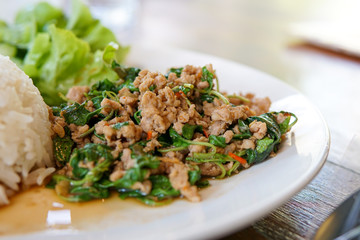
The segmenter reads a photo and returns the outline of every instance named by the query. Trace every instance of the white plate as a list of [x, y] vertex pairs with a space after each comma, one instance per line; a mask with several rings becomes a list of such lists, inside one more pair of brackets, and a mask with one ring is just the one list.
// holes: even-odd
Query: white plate
[[277, 79], [245, 66], [236, 63], [211, 56], [180, 50], [158, 47], [133, 46], [128, 61], [129, 65], [135, 65], [152, 70], [157, 70], [165, 73], [168, 67], [179, 66], [190, 64], [201, 66], [212, 63], [220, 80], [220, 88], [229, 92], [252, 92], [260, 97], [269, 96], [273, 102], [272, 110], [283, 110], [293, 112], [298, 116], [299, 120], [288, 135], [277, 156], [241, 172], [237, 175], [223, 180], [210, 182], [212, 186], [200, 192], [203, 200], [199, 203], [191, 203], [185, 200], [179, 200], [165, 207], [153, 208], [137, 204], [123, 209], [114, 209], [114, 214], [107, 216], [99, 216], [99, 222], [87, 227], [83, 230], [68, 230], [64, 231], [52, 230], [31, 234], [11, 237], [11, 239], [47, 239], [51, 237], [57, 239], [191, 239], [206, 239], [222, 236], [241, 229], [278, 207], [303, 188], [318, 172], [324, 163], [328, 153], [330, 140], [328, 128], [320, 113], [316, 109], [305, 97], [292, 88]]

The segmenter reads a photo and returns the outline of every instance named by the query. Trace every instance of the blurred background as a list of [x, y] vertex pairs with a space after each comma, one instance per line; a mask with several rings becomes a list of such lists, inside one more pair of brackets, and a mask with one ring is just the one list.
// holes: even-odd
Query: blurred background
[[[296, 85], [300, 83], [295, 79], [288, 53], [302, 40], [310, 40], [314, 43], [321, 40], [327, 39], [333, 49], [345, 51], [350, 49], [354, 50], [351, 55], [360, 54], [360, 47], [355, 51], [356, 45], [359, 46], [360, 31], [356, 23], [360, 21], [360, 16], [358, 12], [360, 8], [360, 1], [354, 0], [297, 0], [293, 1], [281, 0], [157, 0], [85, 0], [91, 7], [92, 13], [116, 33], [122, 43], [129, 44], [142, 41], [168, 45], [210, 54], [229, 59], [252, 66], [284, 80], [291, 81]], [[12, 1], [0, 0], [0, 17], [10, 23], [19, 7], [28, 5], [39, 0], [16, 0]], [[67, 9], [70, 4], [70, 0], [49, 0], [53, 4]], [[343, 42], [347, 43], [347, 49], [338, 49]]]
[[352, 0], [341, 1], [337, 0], [303, 0], [299, 1], [275, 0], [266, 1], [256, 0], [177, 0], [144, 0], [142, 6], [140, 33], [136, 35], [138, 40], [145, 40], [203, 52], [234, 60], [262, 70], [283, 79], [288, 79], [293, 77], [288, 57], [285, 53], [288, 49], [283, 47], [294, 45], [299, 39], [292, 36], [298, 24], [325, 24], [324, 28], [329, 26], [333, 28], [335, 24], [343, 24], [343, 29], [349, 27], [351, 31], [357, 31], [355, 24], [360, 20], [358, 12], [360, 8], [360, 1]]
[[[258, 68], [281, 78], [287, 78], [287, 73], [283, 72], [284, 66], [273, 60], [284, 52], [284, 45], [292, 45], [300, 38], [294, 38], [295, 34], [301, 34], [300, 39], [312, 33], [318, 35], [330, 36], [338, 38], [344, 34], [348, 37], [360, 37], [360, 31], [356, 23], [360, 22], [360, 16], [358, 12], [360, 8], [360, 1], [354, 0], [297, 0], [293, 1], [281, 0], [176, 0], [84, 0], [89, 4], [94, 15], [102, 20], [104, 24], [117, 33], [120, 41], [128, 44], [140, 41], [153, 42], [203, 52], [230, 59]], [[19, 6], [25, 6], [40, 0], [16, 0], [12, 1], [0, 0], [0, 16], [7, 21], [12, 21], [14, 12], [18, 10]], [[50, 0], [51, 3], [66, 9], [70, 4], [70, 0]], [[286, 65], [287, 59], [283, 59]]]

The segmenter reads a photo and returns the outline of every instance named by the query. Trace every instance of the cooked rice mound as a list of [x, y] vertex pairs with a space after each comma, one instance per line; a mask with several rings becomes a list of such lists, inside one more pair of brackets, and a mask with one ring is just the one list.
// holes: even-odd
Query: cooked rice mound
[[22, 71], [7, 57], [0, 55], [0, 205], [9, 203], [8, 197], [12, 195], [18, 191], [31, 185], [41, 185], [44, 179], [55, 170], [52, 157], [51, 125], [48, 119], [48, 109], [38, 90], [33, 84], [32, 80]]

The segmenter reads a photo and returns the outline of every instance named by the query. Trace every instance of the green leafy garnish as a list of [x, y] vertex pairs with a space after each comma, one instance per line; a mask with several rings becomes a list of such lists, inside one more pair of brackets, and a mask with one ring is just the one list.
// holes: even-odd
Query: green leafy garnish
[[180, 192], [179, 191], [174, 189], [171, 184], [168, 178], [169, 177], [167, 177], [163, 175], [153, 175], [149, 177], [149, 179], [152, 184], [152, 189], [149, 195], [152, 196], [156, 197], [158, 200], [162, 200], [166, 198], [175, 197], [179, 196], [180, 194]]
[[175, 92], [180, 92], [180, 91], [184, 93], [185, 95], [189, 93], [194, 87], [192, 84], [189, 84], [185, 83], [185, 84], [177, 86], [172, 89]]
[[265, 123], [267, 127], [267, 131], [268, 137], [260, 140], [256, 140], [258, 145], [255, 150], [249, 149], [246, 150], [246, 159], [249, 164], [257, 163], [261, 162], [267, 158], [270, 154], [272, 151], [276, 150], [276, 146], [280, 143], [281, 139], [281, 133], [279, 125], [276, 120], [272, 113], [266, 113], [259, 116], [256, 116], [248, 118], [249, 123], [250, 123], [255, 120], [260, 121]]
[[191, 170], [188, 171], [189, 182], [191, 185], [195, 185], [201, 178], [201, 172], [197, 166], [195, 169]]
[[127, 120], [126, 122], [122, 122], [116, 123], [112, 125], [112, 128], [118, 130], [124, 126], [130, 125], [129, 124], [129, 123]]
[[233, 137], [233, 139], [245, 139], [250, 138], [252, 134], [251, 133], [249, 127], [245, 122], [244, 120], [239, 119], [238, 122], [238, 128], [240, 132], [240, 134], [235, 134]]
[[132, 92], [139, 91], [139, 89], [135, 87], [133, 83], [135, 79], [138, 75], [141, 70], [139, 68], [135, 68], [131, 67], [132, 68], [126, 68], [125, 66], [118, 64], [115, 62], [113, 62], [112, 65], [113, 70], [116, 72], [121, 79], [124, 79], [124, 83], [121, 84], [118, 89], [119, 90], [125, 87], [129, 89]]
[[210, 143], [216, 146], [220, 147], [225, 148], [227, 145], [225, 141], [225, 137], [220, 136], [210, 135], [209, 138], [209, 143]]
[[100, 113], [101, 109], [101, 108], [98, 109], [92, 112], [91, 112], [85, 108], [86, 104], [86, 103], [81, 104], [77, 103], [74, 103], [74, 104], [64, 107], [62, 110], [63, 115], [67, 123], [69, 124], [73, 123], [80, 126], [87, 124], [90, 119], [94, 116]]
[[[70, 159], [70, 166], [72, 167], [72, 171], [74, 178], [78, 179], [82, 179], [83, 182], [94, 182], [98, 181], [101, 177], [103, 172], [105, 172], [113, 161], [113, 157], [111, 153], [111, 148], [105, 145], [89, 143], [84, 146], [84, 148], [78, 149], [74, 149], [73, 153]], [[75, 185], [79, 185], [78, 183]]]
[[256, 151], [260, 154], [266, 151], [269, 147], [274, 141], [274, 139], [271, 139], [267, 137], [264, 138], [259, 140], [257, 140], [256, 145]]
[[154, 84], [150, 86], [149, 89], [151, 91], [155, 90], [156, 89], [156, 85]]
[[183, 69], [182, 67], [180, 68], [170, 68], [169, 72], [165, 75], [165, 76], [167, 79], [170, 73], [175, 73], [177, 77], [180, 77]]
[[213, 73], [210, 72], [206, 67], [205, 65], [202, 69], [202, 74], [201, 81], [205, 81], [208, 82], [209, 86], [203, 90], [207, 91], [211, 90], [213, 87], [213, 81], [214, 77]]
[[74, 142], [71, 138], [71, 134], [69, 130], [70, 129], [65, 128], [66, 130], [66, 135], [62, 138], [57, 135], [55, 136], [53, 140], [54, 154], [55, 159], [58, 164], [59, 162], [59, 165], [64, 166], [69, 160], [72, 150], [73, 147], [75, 143]]
[[189, 140], [191, 140], [193, 137], [195, 131], [202, 132], [203, 127], [199, 125], [195, 125], [185, 124], [182, 128], [182, 133], [183, 137]]
[[141, 120], [140, 118], [141, 116], [141, 110], [139, 110], [133, 114], [135, 115], [133, 116], [136, 123], [139, 124], [140, 124]]

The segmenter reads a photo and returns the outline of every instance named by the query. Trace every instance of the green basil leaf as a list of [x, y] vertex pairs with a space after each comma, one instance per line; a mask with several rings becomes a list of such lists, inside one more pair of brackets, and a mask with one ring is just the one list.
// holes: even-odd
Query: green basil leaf
[[63, 108], [62, 112], [65, 119], [68, 124], [74, 123], [75, 125], [82, 126], [88, 123], [89, 120], [94, 116], [100, 113], [101, 109], [98, 109], [92, 112], [88, 111], [85, 107], [86, 102], [82, 103], [84, 104], [75, 103], [64, 108]]
[[198, 125], [194, 125], [186, 124], [182, 127], [182, 133], [183, 137], [189, 140], [191, 140], [193, 137], [195, 131], [203, 132], [201, 131], [203, 130], [202, 126]]
[[239, 119], [238, 122], [238, 128], [240, 132], [240, 134], [235, 134], [233, 137], [233, 139], [241, 139], [239, 140], [250, 138], [252, 135], [250, 131], [249, 127], [245, 122], [244, 120]]
[[156, 89], [156, 85], [154, 84], [150, 86], [149, 89], [151, 91], [155, 90]]
[[256, 141], [256, 150], [258, 153], [262, 153], [266, 151], [270, 146], [271, 148], [271, 144], [275, 141], [274, 140], [267, 137], [264, 138]]
[[205, 94], [200, 94], [200, 98], [201, 102], [208, 101], [206, 102], [212, 103], [214, 101], [215, 97], [214, 95], [209, 95], [211, 94], [203, 93]]
[[141, 121], [140, 117], [141, 119], [141, 110], [137, 110], [139, 111], [135, 112], [133, 117], [134, 117], [135, 122], [139, 125]]
[[71, 138], [71, 136], [67, 135], [62, 138], [60, 138], [57, 134], [56, 136], [53, 140], [54, 155], [56, 162], [63, 166], [69, 161], [72, 150], [73, 147], [75, 143], [74, 142]]
[[120, 65], [115, 62], [113, 62], [112, 68], [113, 68], [120, 78], [124, 79], [124, 83], [123, 83], [119, 86], [117, 90], [120, 90], [125, 87], [129, 89], [131, 92], [138, 91], [140, 90], [134, 86], [133, 83], [135, 79], [138, 75], [141, 70], [141, 69], [130, 67], [132, 68], [127, 68], [122, 65]]
[[102, 92], [103, 91], [111, 91], [116, 93], [117, 87], [116, 88], [115, 83], [107, 79], [106, 79], [97, 82], [91, 86], [91, 90], [94, 90]]
[[197, 170], [189, 170], [188, 172], [189, 182], [191, 185], [195, 185], [197, 181], [198, 182], [201, 178], [201, 172], [198, 168]]
[[71, 189], [69, 193], [71, 194], [67, 197], [65, 197], [67, 201], [74, 202], [81, 202], [88, 201], [94, 199], [101, 199], [108, 198], [110, 195], [109, 190], [104, 188], [99, 187], [96, 183], [92, 186], [76, 186]]
[[112, 127], [114, 129], [119, 130], [121, 127], [129, 125], [129, 122], [127, 121], [125, 122], [121, 122], [113, 124]]
[[169, 178], [163, 175], [151, 175], [149, 178], [149, 179], [152, 183], [152, 189], [149, 195], [156, 197], [160, 200], [162, 200], [165, 198], [167, 198], [176, 197], [180, 195], [180, 191], [174, 189], [171, 184]]
[[172, 140], [169, 135], [168, 132], [167, 133], [160, 135], [157, 139], [157, 140], [161, 145], [163, 147], [167, 147], [171, 146]]
[[176, 147], [186, 147], [190, 145], [192, 145], [188, 142], [189, 141], [185, 139], [179, 134], [171, 127], [169, 130], [169, 134], [173, 142], [173, 145]]
[[209, 138], [209, 143], [210, 143], [218, 147], [220, 147], [225, 148], [227, 145], [225, 139], [225, 137], [220, 136], [210, 135]]
[[[113, 157], [111, 153], [111, 148], [105, 145], [89, 143], [80, 149], [74, 149], [70, 159], [70, 165], [73, 169], [72, 173], [75, 178], [80, 179], [84, 178], [90, 171], [92, 176], [91, 175], [92, 180], [99, 178], [100, 175], [107, 170], [113, 160]], [[100, 158], [105, 160], [99, 163]], [[85, 167], [90, 164], [94, 167]]]
[[289, 129], [289, 125], [291, 117], [289, 116], [290, 117], [286, 117], [283, 122], [279, 124], [280, 129], [281, 133], [281, 134], [285, 134]]
[[90, 100], [93, 102], [93, 106], [97, 109], [101, 108], [101, 102], [103, 101], [104, 97], [103, 98], [102, 94], [100, 95], [95, 97]]
[[180, 77], [183, 69], [182, 67], [180, 68], [170, 68], [169, 72], [165, 75], [165, 76], [167, 79], [170, 73], [175, 73], [178, 78]]
[[202, 66], [202, 74], [201, 81], [205, 81], [209, 83], [209, 86], [203, 90], [210, 91], [213, 87], [213, 81], [214, 77], [213, 73], [210, 72], [206, 67], [205, 65], [203, 68]]

